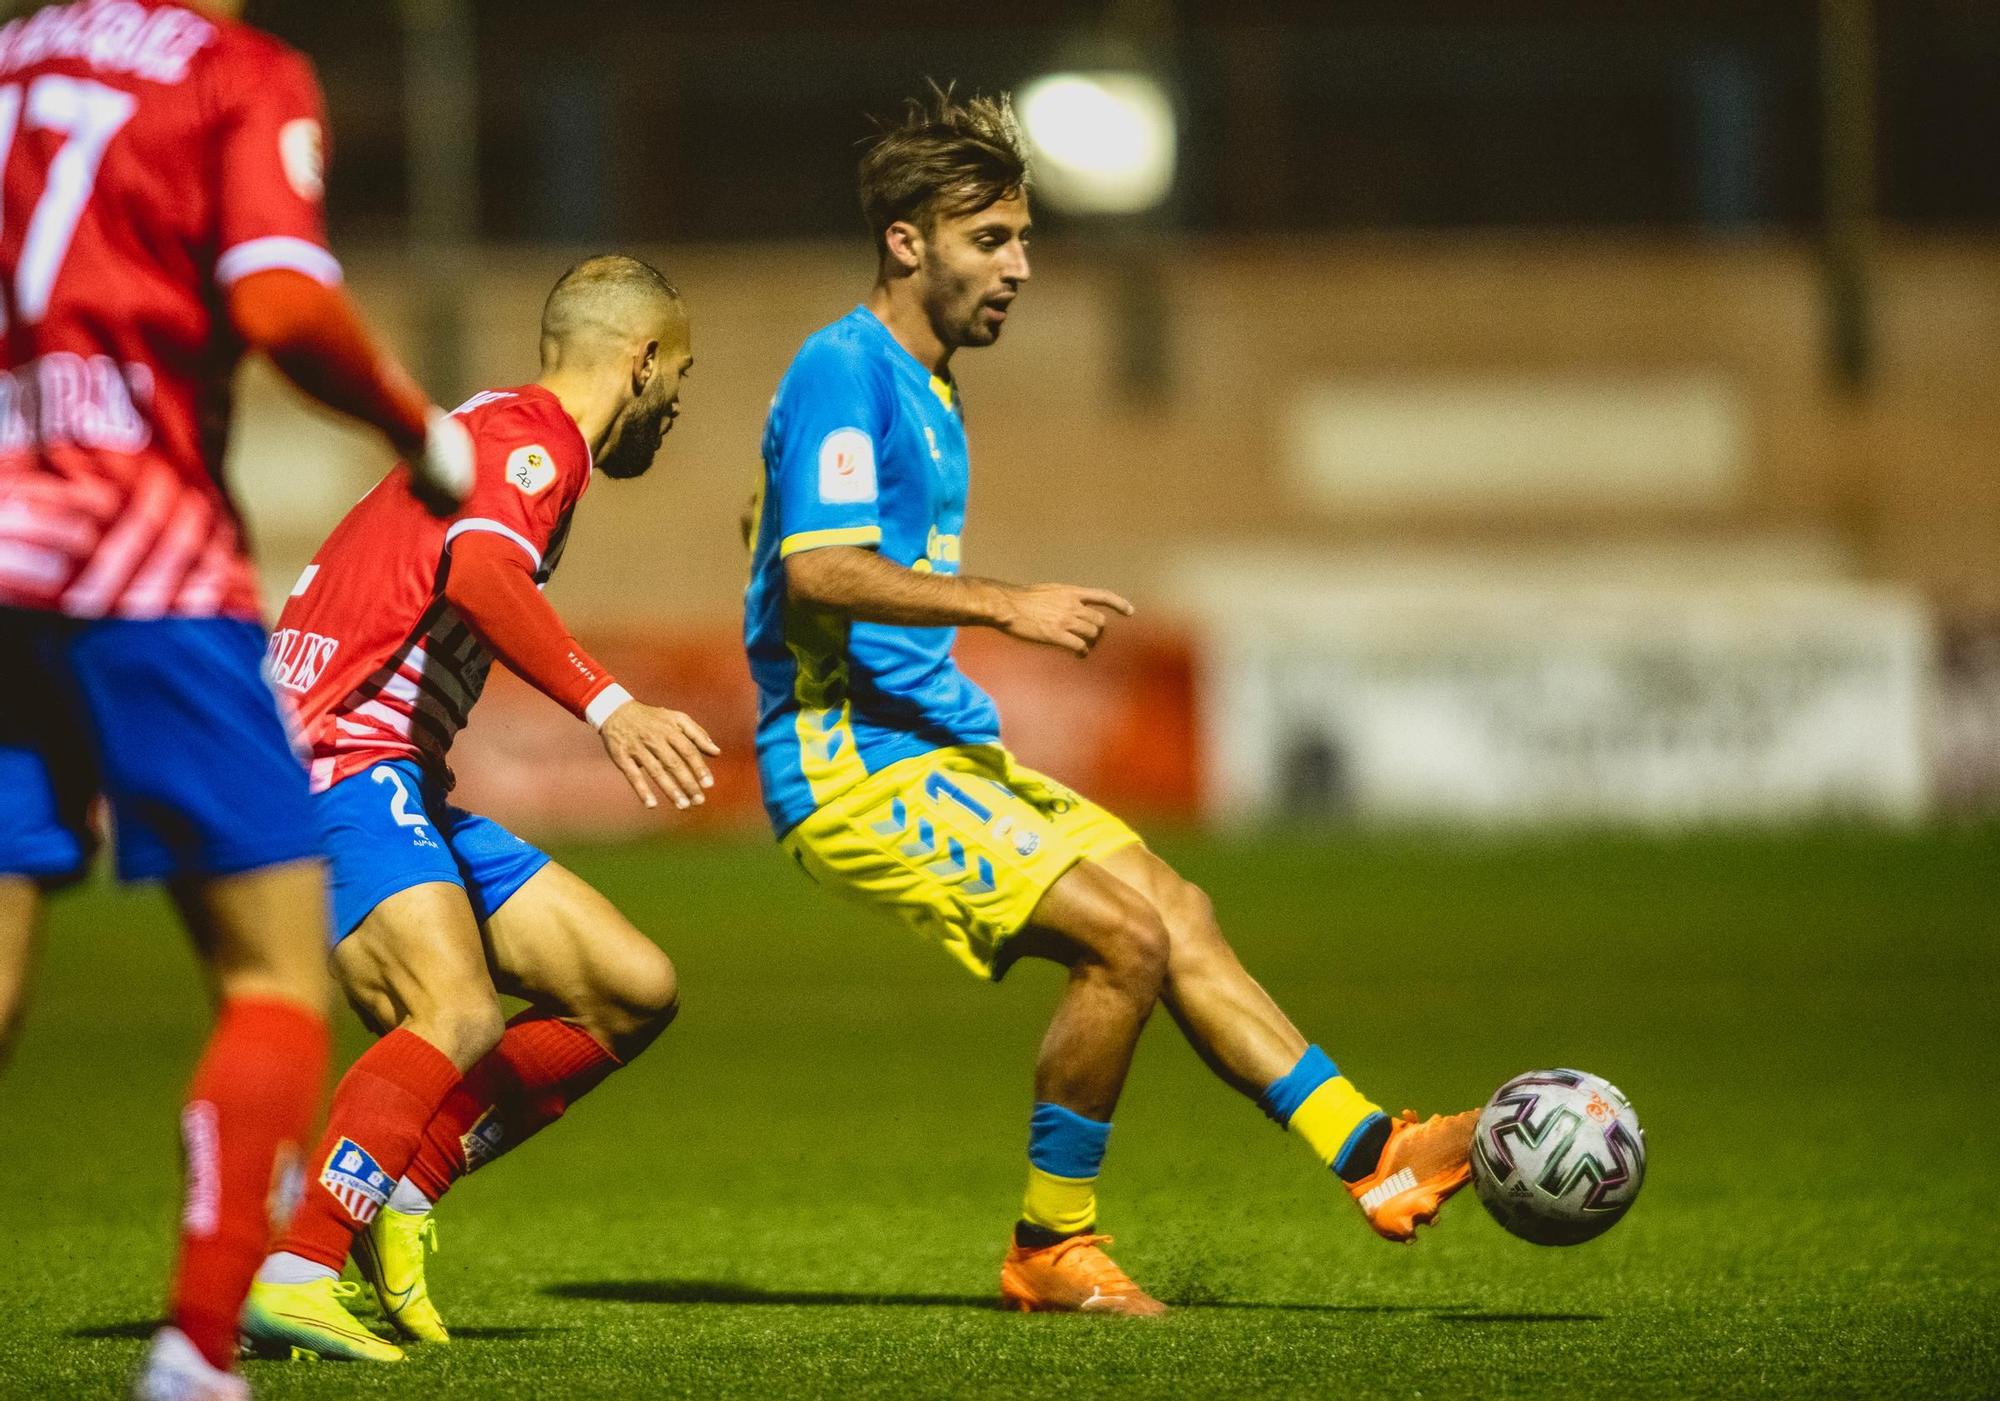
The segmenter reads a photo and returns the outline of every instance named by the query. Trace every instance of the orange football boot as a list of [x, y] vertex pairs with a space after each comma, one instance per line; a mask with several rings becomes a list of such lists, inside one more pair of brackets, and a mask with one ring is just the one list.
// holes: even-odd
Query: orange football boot
[[1166, 1306], [1142, 1291], [1100, 1247], [1112, 1243], [1111, 1236], [1087, 1233], [1068, 1237], [1049, 1246], [1031, 1249], [1012, 1243], [1004, 1259], [1000, 1278], [1004, 1304], [1019, 1311], [1072, 1311], [1134, 1316], [1157, 1316], [1167, 1312]]
[[1444, 1201], [1471, 1181], [1470, 1150], [1480, 1110], [1418, 1121], [1415, 1111], [1405, 1110], [1394, 1122], [1374, 1173], [1347, 1186], [1373, 1231], [1391, 1241], [1411, 1242], [1419, 1227], [1434, 1222]]

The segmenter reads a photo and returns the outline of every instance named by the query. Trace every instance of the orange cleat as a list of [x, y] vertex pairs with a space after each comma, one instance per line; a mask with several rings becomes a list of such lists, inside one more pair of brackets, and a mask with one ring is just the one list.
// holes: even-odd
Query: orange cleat
[[1444, 1201], [1470, 1182], [1470, 1150], [1479, 1114], [1478, 1109], [1450, 1116], [1434, 1116], [1420, 1123], [1414, 1111], [1406, 1110], [1394, 1123], [1374, 1173], [1346, 1186], [1373, 1230], [1386, 1239], [1398, 1242], [1413, 1241], [1418, 1227], [1434, 1222]]
[[1030, 1250], [1014, 1243], [1006, 1253], [1001, 1272], [1001, 1292], [1006, 1306], [1019, 1311], [1070, 1311], [1135, 1316], [1157, 1316], [1167, 1312], [1166, 1306], [1143, 1292], [1100, 1247], [1112, 1243], [1110, 1236], [1086, 1233], [1063, 1239], [1050, 1246]]

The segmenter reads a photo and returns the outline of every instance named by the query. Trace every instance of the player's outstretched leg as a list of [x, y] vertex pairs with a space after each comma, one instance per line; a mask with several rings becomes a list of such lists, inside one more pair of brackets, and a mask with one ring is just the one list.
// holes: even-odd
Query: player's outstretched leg
[[1306, 1040], [1240, 962], [1222, 934], [1207, 896], [1147, 849], [1135, 845], [1104, 857], [1102, 868], [1145, 896], [1168, 931], [1171, 954], [1162, 999], [1193, 1047], [1216, 1074], [1258, 1104], [1277, 1123], [1298, 1135], [1343, 1183], [1373, 1230], [1390, 1241], [1412, 1241], [1418, 1228], [1435, 1220], [1444, 1202], [1470, 1180], [1470, 1148], [1477, 1110], [1420, 1121], [1410, 1111], [1393, 1120], [1346, 1079], [1326, 1053]]
[[212, 965], [220, 995], [219, 1013], [182, 1110], [187, 1183], [169, 1326], [156, 1338], [135, 1390], [141, 1398], [248, 1395], [240, 1380], [228, 1375], [236, 1351], [238, 1312], [289, 1195], [296, 1190], [299, 1163], [316, 1118], [329, 1048], [323, 885], [318, 861], [286, 864], [174, 890], [190, 931]]
[[360, 1287], [338, 1281], [355, 1235], [371, 1223], [414, 1156], [425, 1128], [467, 1069], [485, 1056], [500, 1039], [504, 1023], [477, 924], [462, 887], [435, 881], [409, 887], [385, 899], [335, 949], [335, 963], [351, 1004], [381, 1039], [355, 1062], [336, 1089], [325, 1135], [307, 1164], [306, 1193], [291, 1224], [259, 1272], [244, 1313], [243, 1332], [255, 1349], [280, 1355], [302, 1352], [337, 1360], [401, 1361], [401, 1349], [379, 1338], [353, 1317], [346, 1305]]
[[553, 862], [538, 871], [488, 919], [486, 931], [495, 977], [503, 991], [528, 999], [532, 1005], [510, 1022], [498, 1045], [468, 1073], [427, 1125], [413, 1161], [389, 1201], [355, 1244], [356, 1260], [389, 1318], [413, 1341], [444, 1342], [449, 1333], [431, 1301], [425, 1271], [426, 1246], [435, 1249], [434, 1205], [459, 1178], [511, 1150], [561, 1117], [575, 1102], [644, 1049], [674, 1019], [678, 996], [675, 972], [667, 956], [587, 883]]
[[1069, 983], [1043, 1042], [1035, 1070], [1036, 1103], [1031, 1116], [1028, 1183], [1021, 1217], [1002, 1265], [1001, 1290], [1007, 1305], [1025, 1311], [1081, 1311], [1136, 1316], [1164, 1314], [1165, 1306], [1145, 1293], [1102, 1250], [1111, 1238], [1096, 1233], [1095, 1185], [1111, 1128], [1111, 1119], [1140, 1033], [1159, 996], [1167, 965], [1167, 932], [1149, 904], [1129, 887], [1086, 862], [1071, 869], [1042, 898], [1028, 927], [1015, 937], [1014, 953], [1052, 958], [1069, 966]]

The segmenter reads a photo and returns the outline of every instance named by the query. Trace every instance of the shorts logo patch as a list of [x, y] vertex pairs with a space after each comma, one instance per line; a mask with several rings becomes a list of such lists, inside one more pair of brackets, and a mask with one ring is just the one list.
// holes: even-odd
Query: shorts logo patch
[[1012, 838], [1014, 848], [1020, 857], [1025, 858], [1032, 856], [1039, 848], [1041, 841], [1039, 834], [1024, 830], [1016, 830]]
[[509, 457], [505, 469], [508, 480], [525, 495], [536, 496], [555, 480], [556, 469], [548, 449], [538, 444], [516, 449]]
[[495, 1109], [488, 1109], [461, 1138], [460, 1145], [468, 1173], [499, 1156], [504, 1147], [505, 1129]]
[[853, 504], [874, 501], [877, 497], [877, 476], [874, 444], [868, 434], [859, 428], [850, 427], [833, 430], [822, 441], [819, 453], [819, 498], [823, 504]]
[[343, 1137], [333, 1149], [319, 1178], [320, 1184], [340, 1203], [357, 1225], [367, 1226], [388, 1199], [394, 1184], [366, 1151], [351, 1140]]

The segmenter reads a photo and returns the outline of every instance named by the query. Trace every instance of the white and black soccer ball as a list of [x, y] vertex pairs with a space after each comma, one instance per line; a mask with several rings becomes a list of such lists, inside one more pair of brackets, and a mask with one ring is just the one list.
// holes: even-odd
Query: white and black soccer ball
[[1512, 1234], [1541, 1245], [1574, 1245], [1603, 1234], [1627, 1212], [1643, 1183], [1646, 1160], [1645, 1138], [1634, 1110], [1622, 1092], [1601, 1077], [1573, 1069], [1551, 1069], [1516, 1076], [1496, 1092], [1479, 1116], [1472, 1152], [1472, 1178], [1480, 1199], [1498, 1222]]

